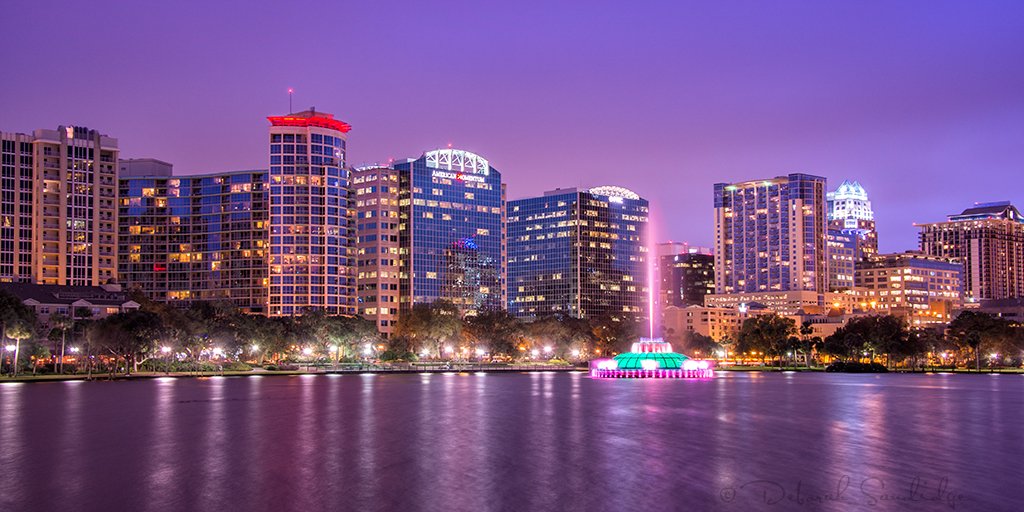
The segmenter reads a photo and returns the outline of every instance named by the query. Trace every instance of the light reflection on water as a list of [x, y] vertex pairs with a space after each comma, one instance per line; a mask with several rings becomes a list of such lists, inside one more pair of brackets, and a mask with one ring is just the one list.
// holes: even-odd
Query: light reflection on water
[[[522, 510], [950, 510], [950, 503], [929, 501], [944, 477], [946, 494], [961, 495], [956, 510], [1019, 510], [1024, 502], [1019, 461], [1024, 455], [1024, 379], [961, 375], [858, 375], [719, 373], [715, 380], [593, 380], [582, 375], [535, 372], [519, 374], [473, 374], [177, 379], [145, 381], [0, 385], [0, 510], [308, 510], [312, 509], [485, 510], [503, 508]], [[916, 477], [922, 480], [921, 495], [914, 501], [872, 501], [860, 490], [904, 498]], [[813, 501], [765, 504], [779, 491]], [[824, 499], [845, 482], [837, 502]]]

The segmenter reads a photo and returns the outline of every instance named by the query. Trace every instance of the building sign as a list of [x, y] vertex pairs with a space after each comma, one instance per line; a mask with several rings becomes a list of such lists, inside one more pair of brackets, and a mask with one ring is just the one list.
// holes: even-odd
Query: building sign
[[432, 177], [439, 178], [444, 178], [467, 182], [468, 181], [483, 183], [487, 180], [484, 178], [486, 177], [472, 174], [466, 174], [461, 172], [438, 170], [432, 170]]

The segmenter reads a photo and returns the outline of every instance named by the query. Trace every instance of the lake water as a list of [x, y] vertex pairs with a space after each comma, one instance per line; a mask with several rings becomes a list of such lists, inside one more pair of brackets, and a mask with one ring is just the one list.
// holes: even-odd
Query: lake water
[[354, 510], [937, 510], [1024, 510], [1024, 375], [868, 375], [721, 373], [713, 381], [593, 380], [584, 375], [544, 373], [257, 377], [58, 383], [0, 384], [0, 511], [104, 510], [109, 511]]

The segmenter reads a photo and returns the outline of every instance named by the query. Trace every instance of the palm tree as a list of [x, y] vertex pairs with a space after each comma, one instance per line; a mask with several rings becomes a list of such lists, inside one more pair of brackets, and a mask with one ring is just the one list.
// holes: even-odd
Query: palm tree
[[801, 335], [804, 342], [807, 347], [805, 354], [805, 365], [810, 369], [810, 357], [811, 353], [810, 338], [814, 333], [813, 324], [809, 319], [801, 323], [799, 330], [799, 334]]
[[49, 322], [53, 329], [61, 331], [61, 345], [59, 355], [58, 372], [63, 375], [63, 365], [64, 361], [67, 331], [74, 326], [74, 322], [72, 318], [65, 314], [57, 313], [50, 317], [50, 321]]
[[15, 323], [7, 327], [5, 334], [7, 337], [16, 340], [12, 371], [12, 377], [16, 377], [17, 375], [21, 340], [30, 338], [32, 335], [32, 331], [23, 324], [19, 322], [20, 323]]

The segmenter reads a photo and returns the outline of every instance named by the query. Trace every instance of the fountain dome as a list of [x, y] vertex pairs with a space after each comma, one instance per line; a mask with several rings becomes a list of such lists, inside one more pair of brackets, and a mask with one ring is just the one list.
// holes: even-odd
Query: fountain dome
[[699, 361], [691, 359], [686, 355], [674, 352], [670, 344], [660, 339], [641, 338], [638, 342], [634, 343], [630, 351], [616, 356], [612, 359], [595, 360], [591, 362], [591, 376], [601, 378], [708, 378], [713, 376], [712, 362], [703, 360]]

